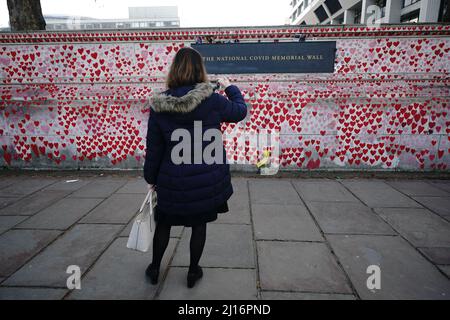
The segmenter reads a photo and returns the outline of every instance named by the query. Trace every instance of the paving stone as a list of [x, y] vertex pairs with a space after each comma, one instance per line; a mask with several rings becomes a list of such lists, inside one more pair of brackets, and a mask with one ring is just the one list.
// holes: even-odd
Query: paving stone
[[[170, 237], [175, 238], [180, 238], [182, 234], [184, 227], [182, 226], [172, 226], [171, 230]], [[131, 231], [134, 220], [134, 217], [133, 217], [126, 227], [120, 234], [119, 236], [122, 237], [128, 237]]]
[[383, 181], [364, 179], [342, 179], [341, 182], [347, 187], [362, 201], [369, 207], [421, 207], [418, 203], [391, 187]]
[[261, 294], [263, 300], [356, 300], [356, 296], [349, 294], [335, 294], [313, 293], [290, 292], [272, 291], [263, 291]]
[[301, 201], [296, 191], [293, 186], [289, 180], [273, 179], [254, 179], [249, 181], [249, 185], [251, 197], [251, 202], [261, 204], [300, 204]]
[[[123, 238], [118, 238], [114, 242], [101, 256], [95, 264], [81, 280], [81, 289], [72, 291], [67, 299], [109, 299], [113, 300], [118, 299], [153, 299], [158, 286], [150, 284], [145, 275], [145, 271], [152, 259], [152, 252], [151, 248], [145, 253], [126, 248], [127, 239]], [[160, 275], [160, 281], [166, 270], [169, 260], [173, 253], [176, 240], [172, 238], [167, 248], [161, 264]]]
[[0, 216], [0, 234], [8, 230], [27, 218], [26, 216]]
[[1, 209], [10, 205], [20, 200], [22, 198], [20, 197], [0, 197], [0, 209]]
[[61, 233], [57, 231], [37, 230], [10, 230], [0, 236], [0, 276], [8, 276], [21, 266], [37, 253], [44, 248]]
[[450, 181], [448, 180], [427, 180], [428, 183], [449, 193], [450, 193]]
[[250, 224], [250, 211], [249, 196], [247, 184], [247, 180], [242, 178], [233, 178], [232, 181], [234, 192], [231, 198], [228, 200], [229, 212], [218, 215], [218, 219], [213, 223], [225, 223], [246, 224]]
[[[68, 266], [72, 265], [76, 265], [80, 267], [83, 274], [95, 260], [106, 248], [120, 230], [120, 226], [114, 225], [76, 225], [21, 268], [5, 281], [2, 285], [15, 286], [41, 286], [66, 288], [66, 282], [69, 275], [66, 272]], [[55, 232], [53, 231], [39, 231], [42, 232]], [[22, 232], [27, 230], [19, 230]]]
[[415, 196], [413, 198], [426, 207], [445, 218], [450, 221], [450, 197], [421, 197]]
[[35, 192], [48, 186], [56, 181], [55, 179], [49, 179], [38, 177], [40, 178], [20, 178], [12, 184], [4, 188], [0, 188], [0, 197], [13, 197], [24, 196]]
[[170, 267], [169, 271], [158, 299], [161, 300], [257, 300], [256, 278], [255, 269], [233, 269], [211, 268], [203, 268], [203, 278], [197, 281], [196, 285], [190, 289], [186, 287], [186, 279], [188, 268]]
[[81, 188], [82, 188], [93, 181], [93, 179], [85, 178], [64, 178], [66, 179], [59, 180], [55, 183], [44, 188], [43, 190], [50, 191], [75, 191]]
[[80, 199], [74, 198], [64, 198], [31, 217], [26, 221], [17, 226], [17, 228], [44, 229], [54, 229], [63, 230], [68, 229], [102, 201], [105, 199], [101, 198], [99, 199], [93, 198]]
[[445, 273], [448, 278], [450, 278], [450, 266], [448, 265], [442, 265], [444, 266], [439, 266], [439, 269], [443, 270], [441, 271]]
[[359, 200], [352, 195], [345, 187], [336, 180], [320, 179], [297, 179], [293, 180], [293, 184], [300, 195], [305, 201], [342, 201], [359, 202]]
[[450, 247], [450, 223], [426, 209], [400, 208], [379, 208], [375, 210], [398, 232], [415, 246], [418, 247]]
[[324, 241], [323, 237], [321, 236], [320, 231], [315, 224], [308, 211], [304, 205], [269, 205], [253, 204], [252, 209], [255, 237], [256, 239], [277, 240], [317, 241]]
[[303, 291], [321, 293], [352, 293], [343, 271], [339, 267], [331, 253], [324, 243], [289, 242], [269, 241], [258, 241], [257, 244], [261, 289], [266, 290]]
[[307, 202], [307, 205], [311, 211], [324, 233], [364, 234], [396, 234], [394, 230], [379, 217], [369, 208], [361, 203], [341, 202]]
[[144, 195], [148, 193], [148, 183], [142, 178], [135, 178], [125, 183], [126, 184], [115, 192], [118, 193], [137, 193], [144, 194]]
[[21, 199], [10, 205], [0, 210], [0, 215], [32, 215], [41, 210], [49, 206], [60, 199], [66, 196], [69, 193], [66, 191], [40, 191]]
[[[221, 224], [207, 224], [207, 238], [203, 254], [200, 261], [200, 265], [206, 267], [244, 268], [255, 268], [254, 250], [253, 247], [251, 226], [243, 225]], [[191, 228], [186, 228], [178, 246], [172, 264], [174, 266], [189, 266], [189, 244], [191, 233]]]
[[[450, 282], [428, 261], [402, 238], [397, 236], [347, 235], [329, 235], [328, 238], [332, 247], [350, 278], [359, 295], [363, 299], [450, 299]], [[381, 272], [381, 289], [368, 290], [367, 281], [369, 276], [366, 272], [369, 265], [379, 265]]]
[[437, 247], [433, 248], [418, 248], [419, 250], [433, 262], [436, 264], [446, 264], [450, 265], [450, 247]]
[[401, 180], [399, 181], [395, 180], [393, 181], [389, 180], [385, 182], [390, 185], [396, 189], [410, 196], [450, 196], [450, 193], [447, 192], [439, 188], [432, 185], [425, 181], [415, 180]]
[[61, 300], [67, 292], [68, 290], [63, 289], [41, 288], [14, 287], [0, 287], [0, 300]]
[[141, 194], [114, 194], [99, 205], [80, 221], [83, 223], [116, 223], [127, 224], [137, 213], [145, 197]]
[[21, 178], [13, 177], [8, 177], [0, 176], [0, 189], [4, 188], [11, 185], [20, 179]]
[[126, 183], [126, 179], [120, 179], [100, 178], [96, 178], [90, 183], [79, 189], [70, 195], [70, 197], [95, 198], [107, 198]]

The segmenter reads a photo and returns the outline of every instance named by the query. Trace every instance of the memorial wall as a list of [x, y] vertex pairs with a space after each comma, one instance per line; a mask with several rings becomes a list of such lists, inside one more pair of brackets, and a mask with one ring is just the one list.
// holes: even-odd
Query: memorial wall
[[[4, 168], [55, 169], [142, 169], [146, 149], [145, 140], [150, 108], [146, 100], [153, 94], [164, 90], [164, 81], [173, 56], [180, 48], [192, 45], [198, 37], [210, 36], [225, 43], [200, 46], [223, 46], [224, 50], [253, 43], [280, 45], [274, 52], [254, 58], [268, 67], [265, 73], [241, 70], [235, 74], [225, 74], [242, 90], [251, 109], [245, 122], [222, 125], [229, 160], [236, 170], [255, 170], [255, 165], [262, 155], [262, 149], [249, 143], [236, 143], [238, 136], [262, 132], [277, 133], [280, 170], [436, 170], [447, 171], [450, 167], [450, 99], [449, 95], [450, 47], [450, 25], [388, 25], [375, 29], [363, 26], [263, 27], [117, 31], [9, 33], [0, 33], [0, 166]], [[299, 47], [322, 41], [335, 42], [335, 57], [330, 70], [313, 68], [273, 74], [267, 61], [277, 56], [286, 56], [282, 49], [286, 42], [295, 42]], [[289, 51], [289, 63], [303, 59]], [[301, 33], [306, 36], [305, 42], [300, 42], [296, 36]]]

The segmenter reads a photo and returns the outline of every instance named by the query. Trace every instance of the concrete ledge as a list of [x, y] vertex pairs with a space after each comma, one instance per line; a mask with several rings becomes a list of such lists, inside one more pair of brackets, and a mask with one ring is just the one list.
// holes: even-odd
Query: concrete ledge
[[[434, 171], [408, 171], [372, 170], [368, 171], [356, 170], [325, 170], [315, 169], [317, 170], [279, 171], [276, 175], [270, 176], [263, 176], [256, 172], [244, 172], [231, 170], [233, 177], [260, 178], [270, 178], [274, 179], [281, 178], [363, 178], [388, 179], [431, 179], [450, 180], [450, 172]], [[3, 169], [0, 169], [0, 177], [18, 176], [39, 177], [96, 177], [105, 176], [112, 177], [116, 176], [121, 177], [143, 177], [143, 169], [138, 170], [132, 169], [128, 170], [108, 169], [94, 169], [79, 170], [33, 169]]]

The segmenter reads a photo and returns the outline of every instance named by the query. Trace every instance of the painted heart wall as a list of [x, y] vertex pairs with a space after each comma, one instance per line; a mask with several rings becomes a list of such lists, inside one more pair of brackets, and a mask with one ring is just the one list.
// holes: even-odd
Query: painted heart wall
[[189, 46], [197, 36], [213, 35], [217, 40], [266, 41], [287, 41], [300, 32], [307, 35], [307, 41], [335, 40], [338, 44], [334, 74], [278, 74], [230, 75], [231, 80], [240, 87], [252, 109], [245, 123], [222, 125], [229, 159], [233, 164], [254, 163], [261, 157], [260, 150], [248, 144], [235, 144], [238, 135], [262, 131], [279, 132], [280, 168], [289, 170], [337, 169], [394, 170], [448, 170], [450, 163], [449, 73], [450, 65], [450, 25], [396, 25], [377, 28], [344, 26], [334, 27], [275, 27], [208, 29], [180, 29], [147, 31], [34, 33], [0, 34], [0, 166], [16, 168], [142, 168], [145, 155], [145, 137], [150, 110], [146, 101], [154, 93], [164, 90], [164, 79], [174, 54], [183, 46]]

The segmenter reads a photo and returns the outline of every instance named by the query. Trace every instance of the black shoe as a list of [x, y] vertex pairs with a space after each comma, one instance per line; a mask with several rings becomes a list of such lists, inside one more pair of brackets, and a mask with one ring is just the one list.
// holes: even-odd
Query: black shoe
[[145, 273], [150, 279], [152, 284], [157, 284], [159, 275], [159, 268], [154, 268], [151, 263], [147, 268]]
[[203, 274], [202, 268], [199, 266], [198, 266], [196, 271], [194, 272], [188, 272], [187, 279], [187, 284], [188, 288], [190, 288], [194, 287], [195, 284], [198, 279], [202, 278]]

